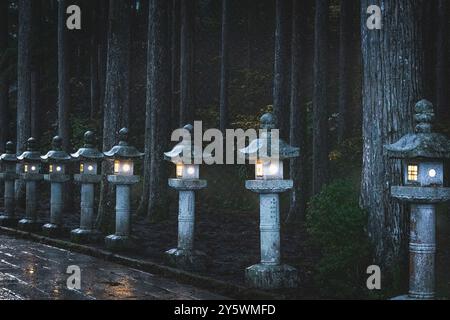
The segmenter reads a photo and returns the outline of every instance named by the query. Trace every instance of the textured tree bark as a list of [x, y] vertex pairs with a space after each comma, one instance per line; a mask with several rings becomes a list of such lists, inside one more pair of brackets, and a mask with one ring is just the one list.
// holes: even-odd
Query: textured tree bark
[[327, 183], [328, 175], [328, 112], [327, 103], [328, 92], [327, 88], [328, 80], [327, 74], [328, 70], [327, 66], [328, 38], [329, 4], [329, 0], [316, 0], [315, 17], [314, 66], [313, 112], [313, 196], [322, 190], [323, 185]]
[[[120, 128], [128, 125], [129, 99], [129, 85], [130, 33], [130, 14], [131, 5], [128, 0], [120, 1], [110, 0], [109, 5], [109, 16], [107, 66], [104, 104], [103, 131], [103, 150], [109, 150], [117, 141], [117, 134]], [[112, 165], [108, 162], [103, 162], [102, 167], [102, 173], [105, 178], [102, 181], [100, 190], [99, 209], [96, 224], [97, 228], [104, 230], [113, 226], [113, 221], [112, 217], [114, 210], [112, 203], [114, 195], [113, 191], [106, 180], [106, 175], [112, 173]]]
[[[30, 137], [31, 131], [30, 117], [31, 115], [31, 58], [32, 10], [32, 1], [20, 0], [18, 3], [18, 50], [17, 73], [17, 110], [16, 133], [16, 150], [17, 154], [21, 154], [26, 148], [26, 140]], [[15, 190], [17, 203], [22, 200], [25, 194], [25, 187], [22, 180], [16, 180]]]
[[1, 1], [0, 4], [0, 149], [2, 153], [5, 149], [5, 143], [7, 142], [9, 131], [9, 86], [7, 64], [8, 33], [8, 7], [9, 3], [6, 1]]
[[90, 112], [90, 119], [93, 120], [97, 117], [99, 108], [99, 61], [98, 57], [99, 51], [99, 40], [98, 42], [99, 35], [95, 28], [96, 28], [97, 16], [101, 14], [99, 11], [99, 5], [96, 1], [91, 4], [91, 15], [90, 19], [91, 25], [90, 52]]
[[179, 127], [179, 119], [180, 111], [179, 113], [180, 99], [180, 78], [179, 74], [180, 70], [180, 0], [172, 0], [171, 29], [171, 128], [175, 129]]
[[[361, 19], [363, 70], [363, 164], [361, 184], [361, 205], [368, 211], [368, 234], [374, 246], [375, 263], [384, 267], [387, 277], [394, 267], [403, 262], [406, 255], [406, 219], [403, 206], [390, 198], [390, 186], [401, 184], [401, 167], [399, 161], [389, 161], [383, 152], [383, 145], [392, 143], [413, 130], [413, 109], [416, 102], [422, 97], [423, 87], [423, 68], [422, 33], [423, 22], [421, 14], [423, 1], [419, 0], [400, 0], [396, 1], [384, 0], [373, 1], [363, 0], [361, 4]], [[365, 11], [368, 6], [374, 4], [379, 5], [382, 9], [382, 30], [369, 30], [366, 26], [367, 15]]]
[[31, 134], [35, 139], [39, 140], [41, 132], [40, 129], [41, 119], [40, 115], [41, 101], [41, 70], [40, 65], [42, 62], [42, 57], [39, 53], [38, 55], [41, 36], [42, 20], [42, 2], [39, 0], [33, 2], [32, 15], [33, 23], [32, 21], [33, 26], [32, 30], [33, 34], [32, 38], [33, 46], [32, 51], [38, 53], [33, 55], [32, 60], [31, 83], [31, 100], [30, 123]]
[[229, 43], [228, 45], [229, 37], [230, 0], [222, 0], [222, 19], [221, 42], [221, 63], [220, 86], [220, 117], [219, 126], [221, 131], [223, 132], [227, 129], [229, 121], [229, 114], [228, 93], [229, 71]]
[[68, 121], [70, 109], [70, 98], [69, 77], [70, 79], [69, 70], [69, 54], [67, 37], [66, 16], [66, 10], [67, 6], [65, 0], [58, 0], [58, 134], [63, 140], [63, 149], [68, 152], [70, 151], [70, 125]]
[[355, 35], [358, 34], [358, 26], [357, 22], [359, 2], [355, 1], [350, 1], [340, 0], [340, 17], [339, 62], [339, 96], [338, 101], [339, 105], [338, 132], [338, 143], [340, 143], [351, 135], [353, 128], [353, 116], [351, 106], [352, 85], [355, 78], [353, 75], [353, 66], [355, 62], [354, 45]]
[[17, 143], [17, 154], [21, 154], [26, 148], [26, 142], [31, 133], [30, 128], [31, 89], [31, 36], [32, 10], [31, 1], [23, 0], [19, 0], [19, 16], [18, 47], [17, 77], [18, 81], [17, 96], [17, 131], [16, 135]]
[[286, 139], [289, 134], [289, 121], [288, 117], [289, 97], [289, 70], [288, 66], [289, 56], [289, 10], [288, 1], [282, 0], [276, 0], [276, 16], [275, 39], [274, 73], [273, 92], [273, 105], [274, 113], [277, 119], [278, 127], [280, 131], [280, 137]]
[[147, 217], [153, 220], [167, 216], [168, 211], [167, 184], [168, 178], [167, 165], [163, 158], [163, 153], [167, 151], [168, 131], [170, 120], [167, 110], [169, 110], [170, 104], [169, 91], [170, 93], [170, 73], [169, 64], [170, 60], [168, 22], [168, 4], [167, 0], [150, 0], [149, 12], [148, 48], [147, 81], [147, 99], [146, 104], [147, 114], [150, 114], [150, 127], [150, 131], [146, 131], [146, 136], [151, 136], [150, 143], [150, 170], [149, 199]]
[[305, 60], [307, 55], [306, 42], [307, 16], [312, 13], [312, 1], [293, 0], [292, 15], [292, 32], [291, 55], [291, 67], [290, 122], [290, 144], [300, 148], [300, 157], [291, 159], [290, 164], [290, 176], [294, 183], [291, 195], [290, 208], [287, 220], [289, 222], [294, 222], [302, 220], [306, 211], [307, 187], [306, 167], [307, 159], [307, 113], [305, 89]]
[[450, 35], [449, 31], [448, 16], [450, 6], [447, 0], [438, 0], [437, 7], [437, 23], [436, 46], [436, 105], [437, 117], [443, 120], [450, 119], [450, 115], [449, 104], [450, 100], [449, 95], [448, 84], [450, 79], [449, 62], [449, 41]]
[[193, 77], [194, 69], [194, 44], [195, 22], [195, 8], [196, 0], [180, 0], [181, 12], [180, 16], [181, 18], [180, 67], [180, 127], [184, 126], [185, 124], [193, 121], [194, 117], [194, 75]]

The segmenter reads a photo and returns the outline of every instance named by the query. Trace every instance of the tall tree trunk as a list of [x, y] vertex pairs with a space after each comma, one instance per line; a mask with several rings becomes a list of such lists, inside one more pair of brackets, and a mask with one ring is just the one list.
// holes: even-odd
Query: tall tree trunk
[[290, 164], [290, 176], [294, 183], [294, 186], [292, 190], [289, 214], [287, 220], [289, 222], [296, 222], [303, 219], [306, 211], [307, 187], [306, 173], [307, 153], [307, 111], [305, 89], [305, 60], [307, 56], [306, 42], [307, 16], [312, 13], [312, 1], [293, 0], [292, 15], [292, 32], [291, 55], [291, 78], [290, 111], [290, 144], [300, 148], [300, 157], [291, 159]]
[[180, 0], [172, 0], [171, 28], [171, 128], [175, 129], [179, 127], [179, 117], [180, 113], [179, 111], [180, 101], [179, 103], [180, 95], [180, 79], [179, 75], [180, 69], [179, 64], [180, 66]]
[[25, 0], [19, 0], [19, 16], [18, 47], [17, 79], [18, 83], [17, 94], [17, 131], [16, 135], [17, 143], [17, 153], [20, 154], [26, 149], [26, 142], [31, 133], [30, 128], [31, 89], [31, 36], [32, 14], [32, 8], [31, 1]]
[[[32, 2], [27, 0], [19, 0], [18, 7], [18, 51], [17, 74], [17, 106], [16, 137], [16, 150], [17, 154], [21, 154], [26, 148], [26, 140], [30, 137], [31, 131], [30, 117], [31, 111], [31, 56], [32, 12]], [[17, 200], [22, 202], [24, 194], [24, 183], [20, 180], [16, 180], [15, 191]], [[20, 171], [20, 164], [18, 166]]]
[[222, 19], [221, 42], [221, 63], [220, 86], [220, 130], [224, 133], [228, 125], [229, 118], [228, 93], [229, 69], [229, 43], [228, 45], [229, 37], [230, 0], [222, 0]]
[[106, 72], [107, 50], [108, 25], [109, 0], [98, 0], [98, 17], [97, 30], [98, 52], [97, 62], [98, 68], [98, 81], [99, 101], [99, 105], [98, 116], [102, 119], [104, 108], [105, 89], [106, 81]]
[[99, 61], [98, 57], [99, 47], [99, 40], [98, 42], [99, 33], [96, 29], [97, 15], [100, 15], [98, 2], [93, 2], [91, 5], [91, 15], [90, 19], [91, 25], [90, 52], [90, 115], [90, 119], [94, 120], [98, 114], [99, 106]]
[[288, 118], [289, 98], [289, 90], [288, 86], [289, 80], [289, 70], [288, 66], [289, 56], [289, 10], [288, 1], [284, 0], [276, 0], [276, 16], [275, 39], [274, 71], [273, 94], [273, 107], [280, 133], [281, 138], [286, 139], [289, 134], [289, 122]]
[[8, 72], [7, 67], [8, 65], [7, 60], [8, 38], [9, 38], [8, 31], [8, 11], [9, 1], [1, 1], [0, 4], [0, 149], [3, 153], [5, 146], [6, 141], [7, 143], [9, 132], [9, 89]]
[[195, 21], [195, 8], [196, 0], [180, 0], [181, 12], [180, 16], [181, 18], [180, 66], [180, 127], [184, 126], [185, 124], [193, 121], [194, 117], [194, 61], [194, 43]]
[[[391, 271], [403, 261], [407, 236], [404, 209], [399, 203], [390, 197], [390, 186], [401, 184], [401, 162], [390, 160], [384, 155], [383, 145], [392, 143], [405, 134], [413, 131], [413, 106], [423, 95], [423, 61], [422, 34], [423, 20], [421, 16], [423, 0], [380, 0], [376, 1], [362, 0], [361, 5], [361, 19], [363, 70], [363, 163], [361, 187], [361, 205], [368, 211], [368, 233], [374, 246], [375, 263], [384, 267], [384, 273], [388, 279]], [[366, 26], [367, 15], [366, 8], [374, 3], [382, 8], [382, 30], [369, 30]]]
[[39, 47], [41, 44], [41, 30], [42, 2], [38, 0], [33, 2], [32, 14], [33, 24], [32, 33], [33, 31], [32, 43], [33, 41], [33, 47], [32, 51], [36, 52], [32, 58], [31, 85], [31, 103], [30, 120], [31, 134], [34, 138], [39, 140], [41, 134], [40, 129], [41, 117], [40, 119], [41, 96], [40, 92], [41, 88], [41, 70], [40, 65], [42, 62], [42, 56], [39, 52]]
[[[131, 5], [128, 0], [120, 1], [110, 0], [109, 5], [109, 20], [106, 82], [104, 104], [103, 141], [103, 150], [109, 150], [116, 142], [117, 134], [121, 127], [128, 125], [129, 99], [129, 85], [130, 33], [130, 23]], [[99, 229], [106, 230], [112, 226], [113, 218], [113, 210], [112, 206], [113, 198], [113, 191], [104, 177], [101, 184], [99, 211], [97, 218], [96, 224]], [[102, 173], [105, 178], [107, 174], [112, 174], [112, 165], [109, 161], [102, 164]]]
[[450, 80], [449, 73], [449, 40], [450, 34], [448, 20], [449, 6], [448, 0], [438, 0], [437, 9], [437, 19], [436, 52], [436, 107], [438, 117], [443, 120], [450, 120], [450, 108], [449, 104], [450, 102], [448, 86]]
[[329, 0], [316, 0], [315, 17], [315, 30], [314, 53], [314, 79], [313, 102], [313, 193], [314, 195], [320, 192], [324, 184], [327, 184], [328, 174], [328, 122], [327, 98], [328, 94], [327, 85], [327, 76], [328, 70], [327, 66], [328, 46]]
[[163, 158], [163, 153], [167, 151], [168, 131], [170, 120], [167, 113], [169, 109], [170, 103], [169, 95], [170, 89], [170, 70], [168, 66], [170, 61], [169, 48], [168, 15], [168, 4], [167, 0], [151, 0], [149, 10], [148, 50], [147, 79], [147, 99], [146, 103], [147, 117], [150, 113], [150, 132], [146, 131], [146, 136], [151, 136], [150, 143], [150, 183], [148, 213], [148, 218], [153, 220], [166, 217], [168, 212], [167, 183], [168, 174], [167, 169], [167, 165]]
[[340, 15], [339, 62], [339, 95], [338, 102], [339, 106], [338, 131], [338, 143], [340, 143], [351, 135], [353, 127], [353, 117], [350, 103], [351, 105], [352, 86], [354, 77], [352, 71], [353, 71], [354, 57], [353, 50], [354, 36], [353, 36], [358, 28], [355, 17], [358, 16], [358, 1], [352, 1], [340, 0]]
[[70, 126], [68, 121], [70, 109], [70, 98], [69, 77], [70, 79], [69, 70], [69, 54], [67, 37], [66, 16], [66, 9], [67, 7], [66, 0], [58, 0], [58, 134], [63, 140], [63, 147], [65, 151], [70, 152]]

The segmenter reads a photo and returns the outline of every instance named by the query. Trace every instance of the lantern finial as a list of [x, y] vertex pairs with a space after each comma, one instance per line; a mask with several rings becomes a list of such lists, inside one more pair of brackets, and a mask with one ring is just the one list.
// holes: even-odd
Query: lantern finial
[[414, 118], [417, 123], [415, 129], [416, 133], [431, 133], [432, 125], [435, 117], [433, 105], [430, 101], [423, 99], [418, 102], [415, 106], [415, 111], [416, 113]]
[[262, 115], [260, 119], [260, 128], [262, 129], [266, 129], [270, 130], [271, 129], [275, 129], [276, 125], [276, 117], [271, 113], [266, 113]]
[[7, 154], [14, 154], [15, 152], [15, 146], [13, 142], [12, 141], [8, 141], [6, 144], [6, 148], [5, 149]]
[[36, 149], [36, 139], [32, 137], [30, 137], [27, 141], [27, 150], [30, 151], [35, 151]]
[[128, 128], [124, 127], [125, 128], [120, 129], [119, 134], [119, 145], [123, 145], [124, 146], [128, 145], [128, 132], [129, 134]]
[[54, 138], [53, 136], [52, 142], [52, 146], [53, 150], [58, 151], [62, 150], [62, 138], [59, 136], [55, 136]]
[[95, 139], [95, 135], [93, 131], [86, 131], [84, 135], [84, 147], [87, 148], [92, 148], [94, 147]]

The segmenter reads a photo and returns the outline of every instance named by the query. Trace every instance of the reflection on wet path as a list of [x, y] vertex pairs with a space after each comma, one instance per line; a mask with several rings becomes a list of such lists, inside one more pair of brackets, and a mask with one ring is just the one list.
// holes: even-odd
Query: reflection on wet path
[[[180, 284], [175, 281], [163, 278], [144, 272], [99, 259], [42, 244], [20, 239], [16, 239], [5, 235], [0, 235], [0, 300], [45, 299], [154, 299], [224, 299], [224, 297], [187, 285]], [[66, 283], [69, 276], [66, 272], [69, 265], [76, 265], [80, 267], [81, 273], [81, 290], [68, 289]]]

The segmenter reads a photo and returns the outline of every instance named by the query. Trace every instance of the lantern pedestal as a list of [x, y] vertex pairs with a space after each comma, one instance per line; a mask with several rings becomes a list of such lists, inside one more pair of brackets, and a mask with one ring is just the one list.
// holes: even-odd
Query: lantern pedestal
[[435, 270], [436, 234], [436, 225], [435, 204], [443, 202], [450, 201], [450, 188], [437, 187], [399, 186], [392, 186], [391, 191], [392, 198], [393, 197], [411, 204], [410, 223], [410, 237], [409, 250], [410, 254], [409, 261], [410, 268], [409, 285], [409, 294], [395, 298], [397, 300], [410, 300], [435, 299]]
[[265, 289], [292, 288], [298, 286], [298, 273], [296, 269], [290, 266], [281, 264], [280, 253], [280, 221], [279, 194], [289, 190], [293, 187], [293, 180], [248, 180], [246, 183], [246, 188], [252, 191], [260, 194], [260, 228], [261, 262], [246, 269], [246, 280], [248, 284], [253, 287]]
[[80, 227], [71, 231], [71, 241], [78, 243], [86, 243], [100, 241], [101, 233], [94, 229], [94, 186], [101, 181], [101, 175], [87, 174], [77, 174], [73, 176], [76, 183], [81, 183], [81, 204]]
[[0, 213], [0, 226], [16, 226], [19, 219], [15, 216], [15, 180], [19, 178], [19, 175], [13, 172], [6, 172], [0, 174], [0, 180], [4, 180], [4, 211]]
[[50, 237], [54, 237], [60, 235], [63, 229], [62, 221], [63, 209], [64, 211], [63, 184], [70, 180], [70, 176], [65, 174], [57, 173], [51, 173], [44, 175], [44, 180], [51, 182], [51, 189], [50, 212], [50, 223], [46, 223], [42, 228], [44, 234]]
[[26, 182], [26, 207], [25, 218], [21, 219], [18, 223], [18, 228], [23, 231], [27, 231], [30, 232], [39, 230], [41, 224], [37, 222], [37, 199], [36, 188], [37, 182], [43, 179], [43, 175], [38, 173], [23, 173], [20, 178]]
[[130, 236], [130, 218], [131, 214], [130, 205], [130, 197], [131, 185], [132, 185], [140, 181], [139, 176], [109, 175], [108, 180], [111, 184], [116, 185], [116, 230], [115, 234], [106, 237], [105, 242], [108, 249], [115, 251], [120, 251], [133, 248], [134, 246]]
[[195, 210], [195, 191], [205, 188], [207, 185], [207, 181], [198, 179], [169, 179], [169, 186], [173, 188], [179, 192], [179, 203], [178, 226], [178, 247], [166, 251], [166, 256], [170, 264], [184, 269], [195, 270], [204, 269], [207, 263], [207, 257], [205, 253], [195, 250], [194, 249]]

